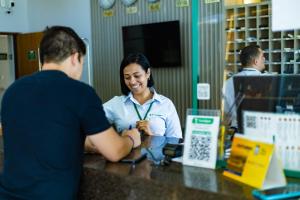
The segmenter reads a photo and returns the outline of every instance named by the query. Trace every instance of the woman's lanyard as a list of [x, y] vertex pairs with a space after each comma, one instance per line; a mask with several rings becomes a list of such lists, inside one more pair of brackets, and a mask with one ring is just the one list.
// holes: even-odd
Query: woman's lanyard
[[139, 112], [135, 103], [133, 102], [134, 107], [137, 114], [140, 120], [145, 120], [146, 119], [148, 114], [151, 109], [152, 105], [153, 105], [154, 101], [152, 101], [144, 117], [145, 118], [142, 118]]

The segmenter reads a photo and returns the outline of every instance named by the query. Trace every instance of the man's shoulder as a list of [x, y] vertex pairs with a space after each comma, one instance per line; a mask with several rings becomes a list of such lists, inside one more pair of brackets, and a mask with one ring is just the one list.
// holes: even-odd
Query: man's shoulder
[[32, 75], [26, 75], [22, 77], [21, 77], [13, 82], [8, 88], [6, 91], [8, 91], [19, 87], [20, 86], [25, 86], [30, 84], [34, 84], [34, 78], [35, 74], [30, 74]]
[[73, 82], [74, 86], [76, 86], [86, 90], [93, 91], [94, 91], [94, 88], [88, 84], [81, 81], [76, 80], [72, 79], [69, 79]]

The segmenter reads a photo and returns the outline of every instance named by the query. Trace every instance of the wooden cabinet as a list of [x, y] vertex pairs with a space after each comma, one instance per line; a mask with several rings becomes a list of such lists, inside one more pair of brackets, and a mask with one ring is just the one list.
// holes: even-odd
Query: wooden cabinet
[[42, 32], [37, 32], [35, 33], [18, 34], [16, 38], [17, 55], [16, 72], [16, 78], [19, 78], [25, 75], [31, 74], [39, 70], [39, 60], [38, 55], [39, 57], [39, 45], [42, 38], [43, 34]]

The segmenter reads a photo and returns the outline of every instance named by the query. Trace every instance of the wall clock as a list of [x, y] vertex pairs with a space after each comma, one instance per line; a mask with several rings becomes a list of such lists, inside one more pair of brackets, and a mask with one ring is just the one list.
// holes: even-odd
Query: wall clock
[[104, 9], [109, 9], [115, 4], [115, 0], [98, 0], [99, 6]]
[[122, 0], [122, 3], [126, 6], [130, 6], [136, 2], [138, 0]]

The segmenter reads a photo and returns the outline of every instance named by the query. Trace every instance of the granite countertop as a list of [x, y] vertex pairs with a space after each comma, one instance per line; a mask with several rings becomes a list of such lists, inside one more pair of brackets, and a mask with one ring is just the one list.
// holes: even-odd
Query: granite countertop
[[159, 137], [154, 137], [146, 139], [143, 144], [142, 148], [137, 151], [143, 151], [143, 147], [150, 147], [151, 155], [147, 154], [147, 159], [135, 165], [123, 163], [113, 163], [106, 161], [98, 155], [85, 154], [84, 168], [79, 195], [79, 199], [89, 200], [90, 199], [146, 199], [160, 199], [164, 200], [169, 199], [230, 199], [253, 199], [251, 192], [253, 188], [233, 181], [227, 178], [222, 175], [222, 170], [216, 170], [186, 166], [184, 166], [180, 163], [173, 162], [169, 165], [160, 165], [158, 161], [163, 158], [162, 147], [167, 143], [176, 143], [179, 141], [171, 138]]
[[[203, 199], [207, 200], [214, 199], [228, 199], [232, 200], [239, 199], [254, 199], [251, 194], [253, 188], [243, 184], [234, 181], [223, 176], [220, 169], [215, 170], [188, 166], [184, 166], [180, 163], [172, 162], [169, 166], [157, 165], [152, 161], [147, 159], [135, 165], [124, 163], [112, 163], [107, 161], [99, 155], [93, 154], [85, 154], [84, 160], [83, 171], [78, 197], [79, 200], [95, 200], [99, 199], [104, 200], [108, 199], [115, 200], [121, 199], [140, 200], [174, 200], [183, 199], [187, 200], [194, 199]], [[3, 156], [3, 152], [2, 137], [0, 137], [0, 168], [2, 168]], [[296, 182], [300, 182], [299, 179], [289, 179]]]
[[154, 165], [150, 160], [145, 160], [134, 166], [129, 164], [119, 163], [111, 163], [106, 161], [99, 156], [95, 155], [85, 155], [84, 170], [81, 183], [79, 198], [84, 200], [93, 199], [165, 199], [220, 199], [253, 199], [251, 193], [253, 188], [233, 181], [223, 177], [221, 171], [187, 166], [184, 166], [179, 163], [172, 163], [168, 166], [160, 166]]
[[[198, 199], [228, 199], [232, 200], [239, 199], [254, 199], [252, 192], [253, 188], [244, 184], [237, 182], [222, 175], [223, 169], [218, 169], [214, 170], [210, 169], [187, 166], [173, 162], [167, 166], [154, 164], [153, 159], [147, 154], [147, 159], [135, 165], [120, 163], [113, 163], [106, 161], [98, 155], [85, 155], [84, 168], [79, 195], [79, 199], [89, 200], [92, 199], [129, 199], [148, 200], [153, 199], [164, 200], [183, 199], [187, 200]], [[154, 137], [145, 146], [153, 147], [152, 153], [158, 160], [162, 157], [161, 148], [167, 143], [175, 143], [177, 141]], [[289, 178], [288, 182], [296, 182], [300, 183], [300, 179], [293, 179]]]

